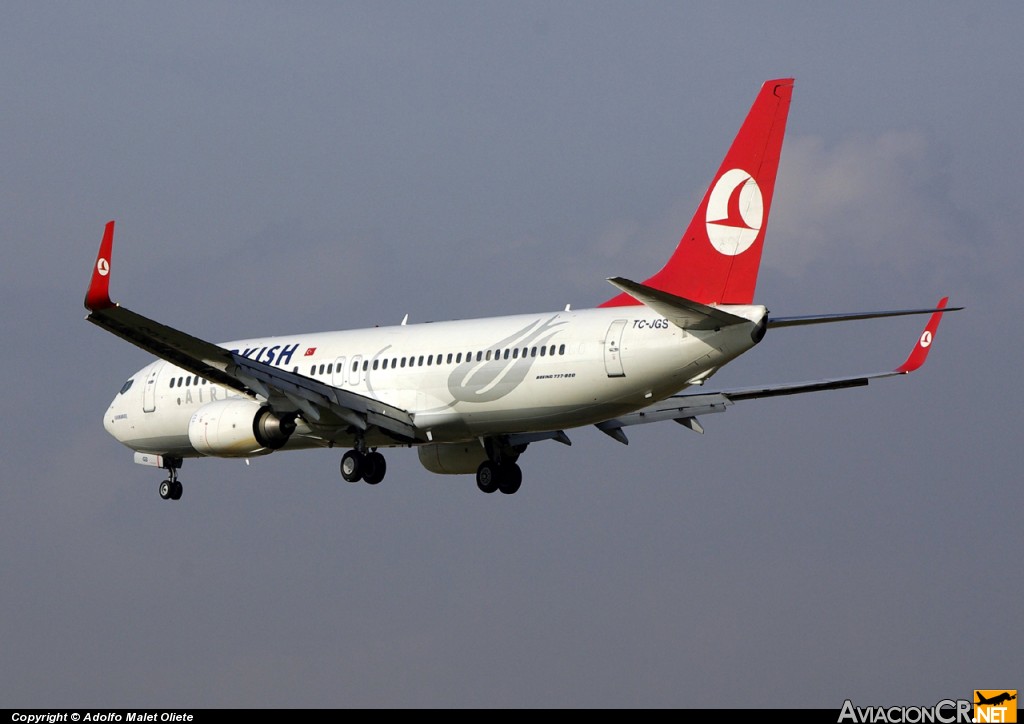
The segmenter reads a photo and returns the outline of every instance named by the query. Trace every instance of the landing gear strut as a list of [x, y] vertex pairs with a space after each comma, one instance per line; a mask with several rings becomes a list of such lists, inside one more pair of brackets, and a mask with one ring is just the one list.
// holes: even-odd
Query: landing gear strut
[[165, 500], [178, 500], [182, 497], [183, 488], [177, 477], [177, 471], [181, 464], [180, 460], [170, 460], [165, 462], [165, 466], [169, 472], [169, 478], [160, 483], [158, 490], [160, 497]]
[[340, 464], [341, 476], [345, 481], [355, 483], [361, 480], [371, 485], [376, 485], [384, 479], [386, 472], [386, 461], [383, 455], [375, 450], [370, 452], [361, 451], [357, 449], [347, 451], [343, 456]]

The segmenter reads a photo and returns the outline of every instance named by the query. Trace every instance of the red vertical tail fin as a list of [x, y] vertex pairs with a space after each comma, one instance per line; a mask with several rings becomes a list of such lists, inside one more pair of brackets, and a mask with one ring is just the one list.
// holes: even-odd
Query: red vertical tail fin
[[[764, 84], [673, 255], [660, 271], [645, 282], [648, 286], [704, 304], [751, 304], [753, 298], [792, 92], [793, 79], [776, 79]], [[603, 307], [634, 305], [640, 303], [628, 294], [623, 293], [603, 303]]]

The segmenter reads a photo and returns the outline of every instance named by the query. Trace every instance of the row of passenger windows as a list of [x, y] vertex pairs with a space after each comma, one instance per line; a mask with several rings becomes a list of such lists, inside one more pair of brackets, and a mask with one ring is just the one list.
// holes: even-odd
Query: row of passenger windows
[[[454, 353], [373, 359], [372, 363], [368, 360], [354, 360], [351, 366], [352, 372], [362, 371], [438, 365], [468, 362], [477, 361], [505, 360], [531, 357], [560, 356], [564, 355], [566, 350], [565, 344], [555, 345], [480, 351], [463, 353]], [[209, 384], [207, 380], [197, 375], [171, 378], [169, 384], [171, 388], [196, 386]], [[310, 366], [310, 375], [333, 374], [335, 366], [334, 362]], [[131, 384], [130, 380], [120, 392], [125, 392]], [[341, 363], [336, 366], [341, 372]], [[298, 372], [297, 366], [293, 371]]]
[[[351, 367], [352, 372], [374, 370], [463, 363], [464, 358], [467, 363], [474, 360], [478, 362], [484, 361], [517, 359], [530, 357], [564, 355], [566, 348], [565, 344], [536, 347], [512, 348], [501, 350], [491, 350], [462, 353], [454, 353], [373, 359], [372, 363], [368, 360], [353, 360]], [[335, 365], [331, 363], [310, 366], [310, 375], [333, 374]], [[338, 371], [342, 370], [339, 362]]]
[[192, 376], [172, 378], [169, 385], [171, 388], [178, 387], [184, 387], [204, 385], [208, 384], [208, 381], [204, 378], [200, 378], [198, 375]]

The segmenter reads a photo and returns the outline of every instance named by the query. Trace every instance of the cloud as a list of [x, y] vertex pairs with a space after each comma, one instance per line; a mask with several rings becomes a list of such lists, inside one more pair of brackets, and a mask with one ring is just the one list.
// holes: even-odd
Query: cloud
[[847, 137], [831, 145], [818, 137], [793, 138], [785, 144], [770, 224], [772, 253], [765, 256], [765, 264], [794, 277], [799, 275], [825, 255], [860, 266], [882, 265], [907, 270], [922, 260], [926, 248], [929, 256], [960, 257], [965, 253], [958, 240], [967, 225], [967, 215], [951, 197], [944, 156], [936, 152], [926, 134], [916, 130], [888, 131], [875, 136], [859, 135]]

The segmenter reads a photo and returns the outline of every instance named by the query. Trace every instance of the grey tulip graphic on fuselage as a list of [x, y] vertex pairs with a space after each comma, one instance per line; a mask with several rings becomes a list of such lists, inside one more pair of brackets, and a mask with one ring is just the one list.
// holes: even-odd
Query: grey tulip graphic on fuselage
[[547, 344], [565, 321], [555, 321], [555, 316], [544, 322], [538, 320], [493, 345], [487, 352], [481, 352], [486, 357], [479, 361], [475, 359], [466, 361], [456, 367], [448, 378], [448, 391], [456, 401], [471, 402], [490, 402], [506, 396], [522, 383], [536, 359], [537, 348]]

